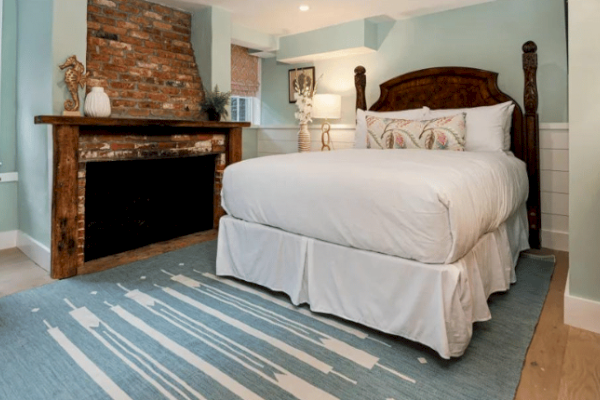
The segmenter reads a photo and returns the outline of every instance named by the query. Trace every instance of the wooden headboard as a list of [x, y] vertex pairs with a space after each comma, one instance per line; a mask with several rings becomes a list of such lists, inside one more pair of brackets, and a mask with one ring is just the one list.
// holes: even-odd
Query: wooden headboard
[[[540, 248], [541, 214], [540, 199], [539, 144], [538, 96], [536, 79], [537, 63], [537, 45], [531, 40], [523, 45], [523, 65], [525, 86], [524, 95], [525, 114], [517, 102], [498, 88], [497, 80], [498, 74], [490, 71], [463, 67], [446, 67], [432, 68], [411, 72], [386, 81], [380, 85], [380, 97], [368, 110], [373, 111], [398, 111], [419, 108], [426, 106], [432, 109], [462, 108], [495, 105], [511, 100], [516, 104], [513, 114], [511, 134], [511, 149], [515, 155], [526, 163], [529, 179], [530, 191], [527, 203], [529, 226], [529, 239], [531, 248]], [[356, 102], [357, 109], [367, 110], [365, 93], [366, 83], [365, 67], [359, 66], [355, 68]]]

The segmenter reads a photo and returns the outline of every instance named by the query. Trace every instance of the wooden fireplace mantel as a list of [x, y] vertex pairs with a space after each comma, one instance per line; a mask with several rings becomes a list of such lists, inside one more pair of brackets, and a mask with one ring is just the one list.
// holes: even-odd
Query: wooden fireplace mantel
[[[189, 137], [202, 138], [210, 146], [205, 154], [221, 155], [220, 174], [224, 167], [242, 159], [242, 128], [249, 127], [248, 123], [153, 119], [72, 117], [62, 116], [35, 116], [35, 124], [53, 124], [53, 179], [51, 243], [51, 276], [56, 279], [60, 279], [95, 270], [88, 265], [94, 263], [98, 266], [97, 260], [85, 263], [81, 254], [84, 239], [81, 234], [83, 223], [78, 201], [82, 190], [81, 185], [82, 165], [93, 157], [98, 153], [82, 151], [83, 142], [109, 138], [126, 139], [131, 138], [137, 142], [177, 136], [177, 140], [184, 140]], [[121, 158], [147, 156], [152, 158], [171, 157], [176, 154], [174, 150], [153, 148], [146, 150], [124, 150], [120, 153]], [[197, 148], [183, 149], [177, 147], [178, 152], [181, 156], [198, 155]], [[215, 229], [220, 210], [219, 204], [214, 205]], [[215, 195], [220, 185], [220, 177], [215, 177]], [[118, 257], [113, 259], [113, 264], [124, 259]], [[97, 269], [105, 269], [106, 265]]]
[[232, 129], [250, 127], [250, 122], [220, 122], [204, 121], [182, 120], [154, 119], [124, 118], [101, 118], [81, 117], [59, 116], [35, 116], [35, 124], [42, 124], [63, 125], [78, 126], [102, 126], [106, 127], [115, 126], [153, 126], [176, 127], [201, 128], [226, 129]]

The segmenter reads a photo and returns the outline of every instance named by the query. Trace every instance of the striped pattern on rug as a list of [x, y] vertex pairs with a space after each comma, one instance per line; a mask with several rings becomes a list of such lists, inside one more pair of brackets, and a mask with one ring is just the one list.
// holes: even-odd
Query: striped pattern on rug
[[[509, 398], [514, 394], [522, 362], [544, 299], [553, 265], [541, 260], [522, 260], [517, 272], [524, 283], [491, 300], [493, 320], [476, 326], [473, 342], [463, 359], [442, 361], [433, 351], [422, 346], [331, 317], [312, 313], [305, 307], [294, 307], [285, 297], [236, 280], [214, 276], [215, 242], [210, 242], [102, 273], [67, 280], [0, 300], [0, 355], [3, 360], [15, 360], [0, 366], [0, 399], [226, 399], [269, 400], [364, 399]], [[502, 321], [503, 309], [510, 300], [527, 303], [530, 309]], [[501, 381], [489, 376], [482, 382], [486, 372], [481, 369], [486, 363]], [[497, 374], [503, 364], [516, 370]]]

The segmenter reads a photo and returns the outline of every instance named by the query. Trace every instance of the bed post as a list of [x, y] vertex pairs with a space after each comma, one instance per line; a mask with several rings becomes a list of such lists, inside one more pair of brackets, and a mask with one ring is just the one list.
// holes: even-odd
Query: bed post
[[354, 71], [355, 73], [356, 100], [356, 109], [367, 110], [365, 91], [366, 85], [366, 75], [365, 77], [366, 69], [362, 66], [357, 66]]
[[527, 203], [529, 227], [529, 242], [531, 247], [538, 249], [541, 247], [541, 206], [540, 189], [539, 156], [539, 119], [537, 111], [538, 107], [538, 94], [536, 77], [537, 69], [537, 45], [532, 41], [528, 41], [523, 46], [523, 68], [525, 77], [524, 98], [525, 111], [524, 122], [524, 156], [526, 161], [530, 187], [529, 192], [529, 197]]

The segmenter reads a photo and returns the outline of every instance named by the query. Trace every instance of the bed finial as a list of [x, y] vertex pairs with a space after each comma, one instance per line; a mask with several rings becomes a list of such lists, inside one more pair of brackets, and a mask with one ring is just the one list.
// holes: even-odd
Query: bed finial
[[356, 99], [356, 109], [367, 110], [365, 91], [366, 85], [366, 69], [362, 66], [357, 66], [354, 71], [355, 75]]
[[523, 52], [528, 53], [533, 53], [537, 52], [537, 47], [536, 43], [532, 41], [527, 41], [523, 46]]
[[537, 45], [532, 41], [528, 41], [523, 46], [523, 68], [525, 77], [524, 96], [525, 113], [524, 118], [525, 145], [526, 153], [524, 160], [526, 160], [530, 186], [530, 192], [528, 200], [529, 240], [531, 248], [541, 248], [541, 210], [540, 187], [539, 162], [539, 119], [537, 111], [538, 107], [537, 70], [538, 65], [537, 52]]
[[537, 66], [537, 45], [532, 41], [528, 41], [523, 46], [523, 67], [525, 74], [525, 86], [524, 97], [526, 114], [532, 114], [537, 113], [538, 105], [538, 95], [536, 78]]

